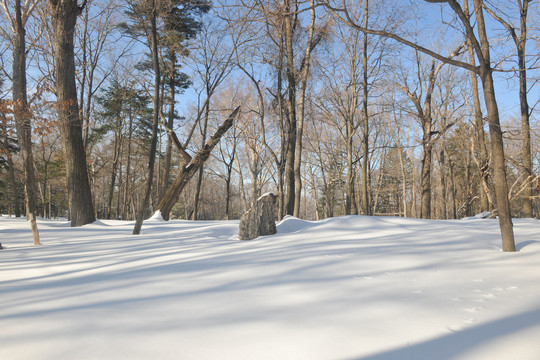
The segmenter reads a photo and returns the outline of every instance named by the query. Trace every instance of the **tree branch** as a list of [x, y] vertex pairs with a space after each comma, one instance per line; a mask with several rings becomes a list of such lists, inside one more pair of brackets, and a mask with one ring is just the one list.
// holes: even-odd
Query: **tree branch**
[[[452, 59], [441, 55], [433, 51], [401, 37], [395, 34], [381, 30], [368, 29], [354, 22], [346, 8], [339, 9], [332, 6], [326, 1], [322, 4], [327, 7], [337, 18], [343, 21], [353, 28], [368, 34], [381, 36], [392, 39], [403, 44], [413, 48], [434, 58], [445, 63], [460, 67], [479, 74], [479, 68], [468, 63]], [[453, 0], [439, 0], [439, 2], [448, 2], [456, 12], [455, 5], [460, 9], [459, 5]], [[473, 45], [477, 51], [480, 47], [476, 39], [476, 38], [472, 39]], [[469, 23], [468, 27], [464, 23], [468, 35], [472, 28]], [[463, 22], [464, 13], [461, 10], [461, 14], [458, 13]], [[429, 2], [438, 0], [423, 0]], [[482, 57], [481, 51], [478, 57]], [[345, 17], [339, 14], [344, 14]]]

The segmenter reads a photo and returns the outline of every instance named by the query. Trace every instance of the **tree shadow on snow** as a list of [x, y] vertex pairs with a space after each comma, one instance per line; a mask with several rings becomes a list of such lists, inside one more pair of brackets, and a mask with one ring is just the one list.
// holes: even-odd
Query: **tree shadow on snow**
[[466, 355], [469, 351], [473, 351], [477, 348], [487, 348], [492, 344], [503, 338], [534, 327], [540, 326], [540, 308], [531, 310], [490, 322], [482, 324], [453, 333], [419, 343], [410, 345], [376, 354], [368, 356], [355, 358], [350, 360], [412, 360], [433, 359], [444, 360], [457, 359], [461, 356]]

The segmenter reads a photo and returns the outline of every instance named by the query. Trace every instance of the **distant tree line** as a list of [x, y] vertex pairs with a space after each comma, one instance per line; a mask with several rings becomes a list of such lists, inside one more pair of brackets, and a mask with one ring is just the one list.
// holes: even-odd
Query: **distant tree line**
[[165, 219], [238, 219], [264, 191], [277, 193], [278, 218], [290, 215], [312, 220], [348, 214], [403, 216], [450, 220], [488, 211], [499, 218], [504, 251], [515, 250], [511, 217], [540, 217], [538, 103], [539, 7], [531, 0], [495, 1], [470, 0], [378, 1], [265, 0], [261, 1], [130, 0], [120, 2], [109, 0], [2, 0], [0, 99], [0, 213], [30, 217], [36, 245], [40, 242], [34, 217], [68, 217], [74, 227], [100, 219], [137, 220], [136, 234], [145, 218], [160, 209]]

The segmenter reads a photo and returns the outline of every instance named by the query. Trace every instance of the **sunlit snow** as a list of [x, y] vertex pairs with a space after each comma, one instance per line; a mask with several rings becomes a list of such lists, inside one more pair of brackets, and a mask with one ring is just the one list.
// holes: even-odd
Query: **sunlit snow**
[[80, 228], [71, 228], [67, 221], [39, 220], [42, 246], [33, 247], [29, 225], [22, 219], [0, 217], [0, 241], [6, 249], [0, 251], [0, 359], [78, 359], [273, 359], [314, 360], [318, 359], [399, 360], [443, 359], [540, 360], [540, 220], [514, 219], [518, 253], [501, 252], [497, 219], [476, 219], [441, 221], [383, 217], [348, 216], [311, 222], [288, 217], [278, 224], [278, 234], [244, 242], [237, 241], [238, 221], [156, 221], [162, 218], [157, 213], [152, 221], [144, 222], [141, 235], [131, 236], [134, 222], [102, 220]]

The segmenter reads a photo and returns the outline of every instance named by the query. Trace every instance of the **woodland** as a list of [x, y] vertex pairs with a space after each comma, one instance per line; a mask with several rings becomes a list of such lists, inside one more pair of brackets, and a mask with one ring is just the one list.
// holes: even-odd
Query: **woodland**
[[68, 217], [72, 226], [81, 226], [99, 219], [136, 220], [134, 234], [140, 232], [143, 220], [159, 210], [164, 219], [214, 220], [239, 218], [265, 192], [277, 193], [278, 221], [288, 215], [311, 220], [354, 214], [396, 216], [429, 219], [456, 219], [481, 214], [498, 218], [504, 251], [515, 251], [512, 218], [540, 218], [539, 42], [540, 11], [536, 0], [256, 0], [81, 0], [1, 0], [0, 31], [0, 213], [17, 216], [27, 215], [37, 245], [40, 241], [35, 217], [51, 218]]

